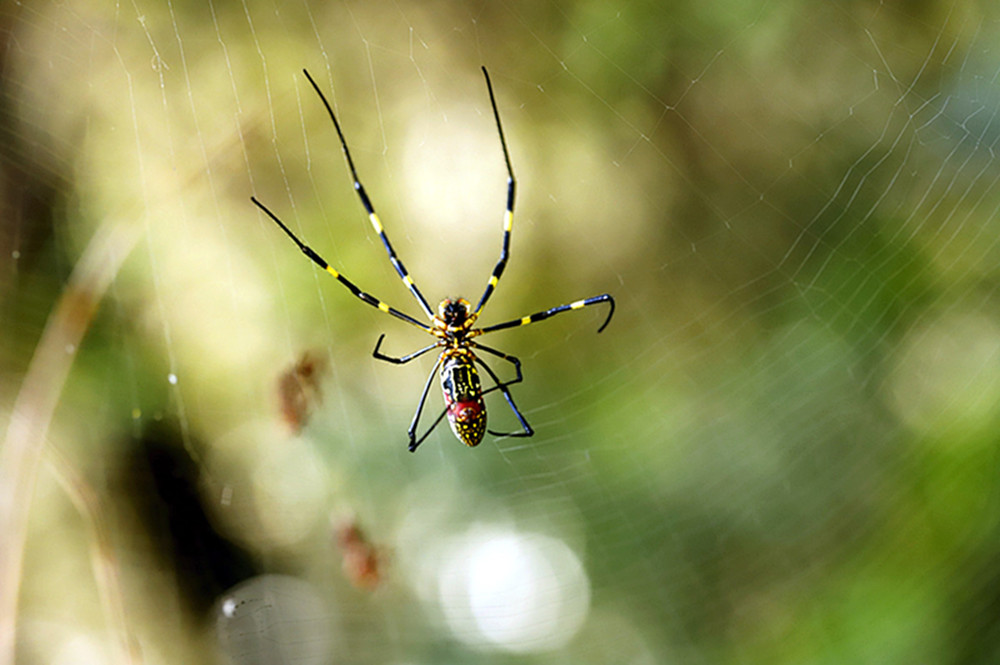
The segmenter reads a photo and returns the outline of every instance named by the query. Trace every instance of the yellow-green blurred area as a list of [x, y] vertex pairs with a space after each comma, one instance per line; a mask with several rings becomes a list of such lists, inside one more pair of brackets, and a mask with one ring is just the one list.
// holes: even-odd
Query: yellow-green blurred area
[[[1000, 515], [997, 490], [1000, 411], [1000, 123], [1000, 7], [989, 1], [913, 2], [366, 2], [0, 1], [0, 373], [0, 663], [93, 663], [686, 663], [994, 663], [1000, 659]], [[479, 323], [497, 323], [607, 292], [617, 301], [614, 319], [597, 335], [608, 310], [596, 306], [483, 337], [483, 343], [521, 359], [525, 379], [509, 390], [536, 434], [464, 447], [443, 424], [411, 455], [406, 434], [435, 354], [398, 366], [371, 357], [380, 333], [383, 352], [399, 357], [434, 342], [430, 336], [363, 303], [315, 265], [249, 200], [254, 196], [358, 287], [419, 319], [422, 310], [400, 282], [358, 199], [330, 117], [301, 71], [308, 68], [336, 111], [361, 178], [402, 261], [431, 304], [461, 295], [476, 304], [500, 252], [507, 174], [481, 66], [489, 70], [518, 186], [509, 264]], [[517, 432], [519, 423], [498, 390], [486, 396], [491, 430]], [[433, 376], [420, 434], [442, 413], [442, 394]], [[511, 364], [483, 354], [504, 381], [514, 377]]]

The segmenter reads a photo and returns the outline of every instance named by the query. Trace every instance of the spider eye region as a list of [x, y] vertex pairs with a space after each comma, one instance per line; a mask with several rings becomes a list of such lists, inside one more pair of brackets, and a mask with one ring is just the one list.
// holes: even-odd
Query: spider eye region
[[463, 325], [469, 316], [469, 303], [465, 299], [459, 298], [454, 300], [450, 299], [443, 300], [439, 305], [439, 317], [448, 327], [459, 327]]

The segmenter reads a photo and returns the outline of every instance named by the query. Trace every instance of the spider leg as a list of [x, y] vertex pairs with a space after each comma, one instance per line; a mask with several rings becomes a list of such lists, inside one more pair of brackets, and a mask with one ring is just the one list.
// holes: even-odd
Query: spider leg
[[443, 359], [439, 357], [429, 375], [421, 396], [415, 413], [408, 429], [409, 444], [408, 449], [413, 453], [416, 449], [436, 426], [440, 422], [441, 416], [436, 420], [428, 431], [417, 441], [415, 435], [423, 408], [431, 385], [439, 367]]
[[546, 319], [554, 315], [567, 311], [580, 309], [587, 306], [607, 302], [610, 306], [607, 317], [600, 327], [597, 332], [601, 333], [611, 320], [615, 307], [614, 301], [611, 295], [604, 294], [539, 312], [520, 318], [482, 328], [475, 331], [479, 335], [503, 329], [527, 325]]
[[366, 303], [384, 312], [418, 327], [428, 332], [433, 332], [429, 326], [398, 310], [369, 294], [362, 291], [342, 274], [331, 266], [313, 250], [302, 242], [281, 220], [259, 201], [255, 197], [251, 197], [251, 201], [259, 208], [289, 236], [304, 254], [320, 267], [341, 282], [354, 295]]
[[383, 227], [365, 190], [360, 181], [341, 128], [332, 108], [318, 85], [304, 68], [303, 72], [325, 106], [336, 130], [353, 179], [354, 187], [374, 229], [379, 236], [388, 254], [390, 261], [404, 284], [418, 302], [428, 317], [433, 319], [434, 315], [428, 303], [409, 275], [405, 267], [399, 259], [386, 234]]
[[523, 378], [521, 367], [521, 361], [517, 358], [486, 346], [469, 341], [469, 345], [475, 348], [486, 352], [505, 360], [514, 366], [516, 373], [516, 378], [503, 384], [509, 386], [521, 382]]
[[372, 355], [377, 359], [397, 364], [403, 364], [423, 355], [430, 350], [438, 347], [440, 343], [435, 343], [402, 357], [397, 358], [380, 353], [379, 349], [386, 334], [383, 333], [379, 338]]
[[495, 388], [500, 390], [508, 404], [519, 421], [523, 429], [523, 432], [507, 433], [502, 433], [491, 430], [487, 430], [491, 435], [502, 437], [528, 437], [533, 436], [534, 432], [514, 403], [512, 396], [507, 388], [508, 384], [503, 383], [491, 368], [484, 362], [478, 358], [474, 360], [479, 363], [487, 372], [496, 384]]
[[447, 409], [444, 409], [427, 431], [416, 441], [409, 444], [409, 452], [415, 452], [416, 448], [433, 432], [443, 419], [447, 412]]
[[486, 81], [492, 108], [497, 127], [508, 175], [506, 211], [504, 217], [504, 231], [500, 257], [494, 268], [485, 290], [472, 315], [477, 318], [496, 287], [508, 261], [511, 231], [512, 225], [516, 183], [496, 103], [492, 86], [487, 70], [483, 67], [483, 71]]

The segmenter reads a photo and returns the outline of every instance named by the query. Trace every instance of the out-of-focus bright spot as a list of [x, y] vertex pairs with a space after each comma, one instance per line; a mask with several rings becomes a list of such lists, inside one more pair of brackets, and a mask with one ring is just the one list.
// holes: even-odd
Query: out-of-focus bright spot
[[134, 420], [137, 420], [141, 418], [142, 412], [138, 407], [132, 409], [131, 415]]
[[456, 525], [468, 525], [468, 515], [491, 515], [493, 531], [503, 530], [512, 519], [506, 506], [489, 500], [461, 485], [462, 479], [457, 475], [455, 467], [439, 465], [434, 472], [408, 485], [401, 496], [400, 504], [407, 507], [395, 536], [391, 561], [396, 579], [404, 579], [412, 585], [414, 591], [428, 607], [438, 607], [439, 577], [443, 562], [454, 549], [454, 541], [439, 534], [459, 534], [463, 528]]
[[168, 377], [168, 381], [171, 385], [175, 385], [178, 383], [178, 379], [176, 375], [173, 373], [169, 373], [167, 379]]
[[[543, 147], [526, 144], [524, 110], [512, 105], [516, 98], [507, 81], [493, 82], [512, 166], [518, 184], [514, 234], [523, 242], [530, 239], [535, 221], [554, 213], [546, 233], [547, 242], [559, 242], [566, 253], [597, 252], [611, 265], [645, 250], [646, 236], [640, 232], [641, 221], [649, 216], [647, 191], [620, 168], [612, 168], [607, 161], [607, 147], [575, 121], [543, 128], [536, 136], [544, 137]], [[406, 138], [403, 171], [407, 209], [413, 211], [412, 223], [422, 225], [421, 238], [434, 244], [426, 252], [441, 251], [451, 250], [449, 269], [457, 283], [483, 272], [480, 263], [495, 256], [502, 229], [508, 177], [501, 144], [483, 78], [467, 77], [456, 92], [462, 99], [443, 110], [448, 122], [413, 123]], [[657, 193], [666, 198], [673, 189], [672, 181], [656, 182]], [[552, 199], [554, 206], [542, 202], [543, 197]], [[641, 157], [630, 155], [632, 162]]]
[[455, 542], [453, 549], [446, 556], [439, 575], [439, 599], [449, 626], [456, 637], [470, 644], [524, 653], [552, 650], [565, 645], [576, 633], [588, 614], [590, 602], [589, 581], [577, 556], [560, 540], [535, 534], [475, 529]]
[[290, 444], [285, 436], [269, 424], [248, 424], [214, 441], [207, 459], [211, 482], [206, 485], [206, 505], [214, 511], [216, 521], [228, 535], [257, 550], [267, 551], [276, 547], [286, 547], [298, 542], [323, 522], [329, 490], [329, 473], [313, 446], [300, 441]]
[[221, 606], [221, 610], [224, 617], [229, 618], [234, 618], [237, 605], [237, 601], [231, 597], [224, 599]]
[[[440, 251], [462, 252], [453, 269], [483, 272], [477, 260], [495, 254], [499, 242], [506, 199], [507, 175], [501, 146], [492, 115], [476, 114], [460, 108], [447, 111], [448, 123], [433, 123], [434, 132], [427, 132], [425, 126], [414, 124], [406, 139], [403, 170], [406, 206], [413, 224], [408, 232], [427, 243], [429, 247], [444, 243], [434, 261], [441, 261]], [[489, 104], [484, 83], [467, 90], [476, 105]], [[422, 257], [416, 256], [412, 261], [416, 266]], [[457, 281], [466, 276], [460, 274], [453, 277]], [[420, 268], [433, 268], [431, 263]]]
[[52, 660], [52, 665], [102, 665], [107, 662], [108, 655], [91, 637], [84, 635], [75, 635], [66, 641]]
[[221, 494], [219, 499], [222, 506], [229, 506], [232, 501], [233, 489], [231, 485], [226, 485], [222, 490]]
[[316, 516], [324, 513], [327, 485], [323, 465], [312, 446], [278, 446], [270, 446], [257, 458], [253, 481], [254, 502], [258, 520], [270, 540], [277, 544], [292, 544], [304, 538], [316, 524]]
[[[255, 360], [263, 362], [274, 350], [274, 307], [281, 301], [274, 296], [278, 289], [262, 276], [260, 254], [246, 253], [234, 238], [248, 232], [257, 223], [253, 206], [243, 197], [232, 203], [236, 216], [234, 221], [221, 221], [211, 213], [194, 217], [186, 207], [218, 209], [219, 201], [186, 201], [182, 207], [176, 194], [163, 208], [162, 215], [176, 221], [170, 224], [152, 224], [148, 231], [148, 244], [155, 249], [156, 274], [143, 275], [143, 279], [128, 283], [149, 285], [156, 294], [146, 298], [140, 321], [148, 334], [160, 335], [165, 327], [170, 331], [172, 363], [169, 369], [185, 368], [185, 390], [212, 395], [219, 393], [217, 386], [259, 376]], [[169, 380], [175, 386], [180, 377], [171, 372]]]
[[909, 427], [922, 432], [950, 430], [955, 427], [971, 429], [987, 426], [995, 420], [997, 407], [1000, 402], [1000, 329], [994, 321], [974, 313], [954, 312], [912, 331], [902, 345], [891, 376], [892, 408]]
[[229, 591], [219, 600], [216, 621], [216, 631], [219, 647], [233, 665], [243, 665], [271, 663], [295, 663], [301, 665], [316, 663], [338, 662], [332, 653], [336, 638], [336, 630], [331, 613], [318, 593], [308, 583], [292, 577], [277, 575], [264, 575], [243, 582]]

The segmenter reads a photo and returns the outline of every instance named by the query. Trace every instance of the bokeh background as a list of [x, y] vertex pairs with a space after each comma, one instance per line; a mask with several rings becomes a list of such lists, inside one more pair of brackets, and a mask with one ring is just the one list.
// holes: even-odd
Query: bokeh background
[[[0, 456], [0, 662], [37, 663], [991, 663], [1000, 658], [1000, 542], [997, 441], [1000, 412], [1000, 166], [996, 163], [1000, 11], [994, 2], [460, 2], [2, 1], [0, 7], [0, 422], [5, 439]], [[519, 187], [511, 262], [482, 320], [485, 325], [608, 291], [618, 300], [616, 318], [598, 335], [605, 311], [595, 307], [489, 337], [488, 344], [522, 358], [526, 379], [513, 393], [537, 435], [465, 448], [442, 426], [412, 455], [404, 434], [434, 358], [396, 367], [370, 357], [381, 332], [387, 353], [402, 355], [428, 343], [423, 334], [364, 305], [310, 263], [249, 200], [254, 194], [339, 270], [376, 296], [417, 315], [354, 194], [332, 124], [300, 71], [308, 67], [336, 108], [363, 180], [401, 257], [428, 299], [479, 296], [499, 251], [506, 174], [480, 66], [491, 73]], [[489, 398], [491, 426], [513, 431], [514, 417], [495, 392]], [[435, 385], [424, 423], [441, 409]]]

